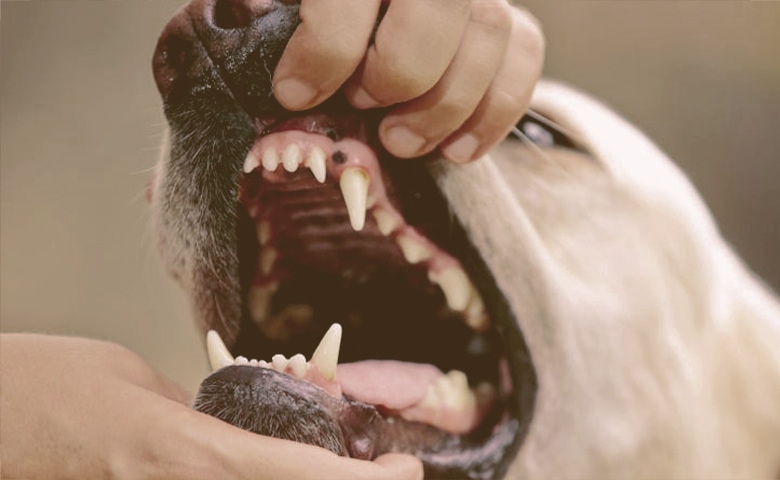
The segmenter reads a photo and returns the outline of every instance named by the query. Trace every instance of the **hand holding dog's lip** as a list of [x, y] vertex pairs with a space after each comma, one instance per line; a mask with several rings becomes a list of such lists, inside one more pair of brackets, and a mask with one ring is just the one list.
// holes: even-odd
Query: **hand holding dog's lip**
[[287, 47], [274, 74], [275, 96], [289, 110], [302, 110], [316, 106], [343, 86], [347, 99], [358, 109], [394, 106], [380, 126], [380, 138], [385, 148], [397, 158], [421, 157], [442, 145], [445, 158], [460, 163], [474, 160], [501, 140], [526, 110], [533, 87], [540, 75], [544, 52], [542, 32], [532, 16], [499, 0], [484, 2], [419, 2], [400, 0], [392, 1], [379, 25], [374, 43], [368, 43], [379, 11], [379, 1], [318, 0], [302, 2], [300, 13], [302, 21]]

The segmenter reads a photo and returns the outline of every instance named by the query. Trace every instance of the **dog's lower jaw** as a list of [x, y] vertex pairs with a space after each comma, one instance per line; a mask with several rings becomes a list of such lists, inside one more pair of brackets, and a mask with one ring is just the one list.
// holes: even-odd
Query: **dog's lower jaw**
[[520, 323], [540, 378], [533, 422], [507, 478], [770, 478], [780, 470], [780, 347], [780, 307], [766, 288], [743, 266], [721, 238], [707, 210], [685, 178], [661, 152], [632, 127], [595, 102], [561, 85], [542, 83], [531, 106], [548, 115], [573, 132], [594, 156], [584, 159], [568, 152], [546, 152], [506, 143], [480, 162], [464, 167], [437, 164], [434, 174], [451, 206], [484, 259]]

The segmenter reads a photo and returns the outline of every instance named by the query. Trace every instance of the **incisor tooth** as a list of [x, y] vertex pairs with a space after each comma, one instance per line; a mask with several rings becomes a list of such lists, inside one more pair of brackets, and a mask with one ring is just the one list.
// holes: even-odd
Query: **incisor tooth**
[[439, 272], [435, 272], [431, 273], [430, 277], [432, 281], [440, 286], [445, 296], [448, 306], [453, 310], [462, 312], [467, 306], [473, 290], [471, 283], [462, 268], [457, 267], [451, 267]]
[[307, 165], [315, 178], [320, 183], [324, 183], [326, 179], [326, 154], [320, 147], [313, 147], [308, 154]]
[[225, 366], [233, 364], [235, 361], [216, 330], [209, 330], [206, 337], [208, 358], [213, 371], [217, 370]]
[[307, 363], [305, 357], [301, 354], [296, 354], [289, 359], [288, 367], [293, 375], [299, 378], [303, 378], [306, 373], [307, 367]]
[[419, 263], [419, 262], [430, 258], [431, 254], [427, 247], [412, 237], [407, 235], [399, 235], [397, 238], [397, 242], [407, 262], [414, 264]]
[[277, 169], [280, 162], [276, 149], [273, 147], [268, 147], [263, 153], [262, 158], [262, 162], [263, 168], [270, 171], [274, 171]]
[[249, 360], [246, 357], [242, 356], [238, 356], [240, 357], [236, 357], [235, 362], [236, 365], [247, 365], [249, 364]]
[[272, 357], [272, 362], [273, 368], [278, 371], [283, 372], [290, 361], [283, 356], [285, 355], [277, 354]]
[[395, 230], [400, 224], [397, 218], [385, 210], [380, 208], [375, 208], [372, 213], [376, 221], [378, 227], [383, 236], [387, 236]]
[[320, 343], [312, 355], [310, 363], [318, 368], [325, 379], [331, 381], [335, 380], [337, 366], [342, 334], [342, 328], [340, 324], [334, 323], [329, 329], [323, 337]]
[[253, 150], [250, 150], [247, 155], [244, 162], [243, 169], [244, 173], [250, 173], [258, 167], [260, 166], [260, 162]]
[[282, 162], [284, 169], [288, 172], [296, 172], [301, 161], [301, 151], [299, 145], [292, 143], [287, 146], [282, 155]]
[[367, 174], [363, 169], [356, 167], [348, 167], [342, 173], [340, 180], [340, 186], [353, 230], [358, 231], [362, 230], [365, 224], [365, 221], [369, 183], [369, 178]]

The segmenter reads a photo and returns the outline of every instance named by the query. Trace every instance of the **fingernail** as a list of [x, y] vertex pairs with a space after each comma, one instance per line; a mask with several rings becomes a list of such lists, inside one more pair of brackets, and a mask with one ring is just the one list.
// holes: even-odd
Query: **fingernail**
[[357, 108], [363, 109], [368, 108], [376, 107], [380, 105], [377, 101], [368, 94], [369, 93], [360, 86], [355, 92], [352, 97], [352, 104]]
[[316, 97], [317, 91], [307, 83], [295, 78], [287, 78], [276, 83], [274, 90], [276, 97], [285, 107], [296, 110], [308, 107]]
[[467, 134], [462, 136], [452, 143], [442, 148], [442, 152], [446, 158], [457, 163], [464, 163], [472, 160], [474, 155], [480, 144], [478, 139], [473, 134]]
[[389, 129], [385, 135], [387, 147], [395, 155], [401, 157], [412, 157], [420, 151], [427, 141], [422, 137], [413, 132], [404, 126], [396, 126]]

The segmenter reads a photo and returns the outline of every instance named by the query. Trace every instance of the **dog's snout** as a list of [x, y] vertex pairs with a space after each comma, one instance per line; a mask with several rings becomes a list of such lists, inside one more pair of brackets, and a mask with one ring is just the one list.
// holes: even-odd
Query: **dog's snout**
[[213, 24], [217, 27], [225, 30], [246, 28], [251, 26], [253, 20], [263, 16], [273, 9], [273, 0], [217, 0], [213, 13]]

